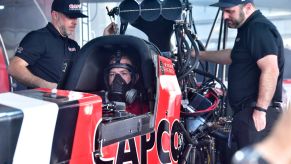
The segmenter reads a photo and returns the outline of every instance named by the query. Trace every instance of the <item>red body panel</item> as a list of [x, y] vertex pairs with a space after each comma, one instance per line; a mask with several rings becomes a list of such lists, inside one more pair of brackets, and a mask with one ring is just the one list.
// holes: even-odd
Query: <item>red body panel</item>
[[[77, 164], [84, 163], [88, 164], [93, 163], [93, 158], [92, 153], [94, 150], [94, 142], [96, 130], [98, 126], [102, 119], [102, 101], [101, 97], [96, 95], [85, 93], [61, 90], [57, 90], [57, 96], [63, 96], [67, 97], [72, 100], [78, 100], [78, 105], [79, 109], [76, 127], [75, 132], [71, 157], [70, 162], [72, 164]], [[51, 89], [38, 88], [39, 91], [51, 92]]]
[[10, 91], [10, 85], [9, 78], [8, 74], [7, 69], [6, 57], [1, 47], [0, 48], [0, 93], [6, 92]]
[[[92, 162], [92, 153], [94, 150], [94, 144], [91, 143], [93, 142], [95, 138], [95, 134], [97, 127], [101, 121], [102, 117], [102, 99], [98, 96], [94, 97], [91, 97], [87, 99], [81, 99], [79, 102], [80, 108], [76, 128], [72, 154], [70, 163], [73, 164], [88, 163], [88, 164]], [[88, 102], [95, 102], [93, 103], [86, 103]]]

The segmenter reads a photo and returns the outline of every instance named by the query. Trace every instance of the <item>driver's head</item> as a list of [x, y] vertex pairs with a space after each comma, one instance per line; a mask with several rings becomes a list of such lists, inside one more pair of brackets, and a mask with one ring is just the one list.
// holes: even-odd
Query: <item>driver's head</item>
[[[128, 84], [131, 82], [134, 84], [136, 80], [135, 78], [136, 74], [135, 69], [133, 65], [131, 60], [130, 60], [128, 56], [122, 56], [120, 57], [122, 58], [118, 59], [114, 56], [113, 56], [109, 64], [113, 68], [109, 69], [108, 75], [108, 79], [109, 85], [112, 85], [113, 81], [115, 78], [117, 74], [121, 76], [124, 81]], [[134, 80], [135, 80], [134, 82], [131, 81]]]
[[109, 96], [109, 100], [116, 101], [127, 101], [128, 96], [127, 95], [133, 93], [131, 92], [139, 78], [139, 74], [136, 71], [136, 69], [133, 62], [132, 61], [129, 57], [129, 56], [122, 54], [119, 51], [118, 53], [112, 56], [110, 60], [109, 65], [105, 70], [105, 82], [108, 89]]

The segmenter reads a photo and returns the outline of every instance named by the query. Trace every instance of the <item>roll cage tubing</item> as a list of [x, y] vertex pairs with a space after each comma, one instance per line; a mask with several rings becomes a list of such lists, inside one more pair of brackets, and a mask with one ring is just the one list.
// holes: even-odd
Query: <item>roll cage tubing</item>
[[[196, 88], [199, 92], [199, 88], [211, 88], [208, 86], [214, 86], [214, 80], [220, 84], [223, 91], [222, 99], [220, 104], [225, 104], [225, 94], [226, 88], [223, 82], [225, 81], [225, 66], [223, 66], [223, 76], [221, 81], [218, 77], [219, 67], [218, 63], [215, 66], [215, 74], [213, 75], [209, 73], [209, 63], [207, 62], [201, 61], [198, 59], [199, 51], [205, 51], [208, 45], [210, 40], [220, 13], [220, 8], [218, 10], [213, 23], [208, 37], [206, 43], [205, 47], [198, 38], [195, 24], [194, 20], [192, 16], [192, 4], [187, 0], [182, 0], [182, 10], [186, 11], [189, 14], [185, 14], [182, 20], [176, 20], [173, 29], [176, 37], [177, 47], [177, 53], [175, 57], [171, 57], [174, 63], [174, 67], [176, 71], [178, 80], [183, 94], [183, 98], [187, 98], [187, 88]], [[223, 42], [222, 48], [225, 49], [226, 45], [227, 37], [227, 28], [222, 14], [221, 19], [218, 40], [217, 50], [220, 50], [221, 42]], [[107, 15], [114, 18], [115, 15], [119, 15], [119, 7], [116, 7], [109, 11], [107, 8]], [[127, 28], [129, 22], [121, 21], [120, 30], [120, 35], [124, 34]], [[203, 79], [202, 83], [198, 87], [196, 78], [196, 74], [202, 75]], [[191, 53], [194, 49], [195, 55], [194, 59], [191, 55]], [[226, 109], [226, 106], [222, 105], [220, 109]], [[200, 65], [201, 69], [198, 68]], [[190, 30], [193, 29], [193, 32]]]
[[[204, 77], [202, 83], [198, 89], [203, 87], [204, 88], [211, 84], [215, 81], [219, 83], [223, 91], [222, 100], [221, 98], [222, 103], [220, 104], [225, 104], [225, 98], [224, 100], [226, 88], [222, 81], [218, 77], [218, 70], [219, 66], [217, 63], [215, 66], [215, 75], [210, 74], [208, 68], [209, 70], [209, 63], [207, 62], [198, 61], [199, 51], [205, 51], [206, 48], [198, 38], [194, 20], [192, 16], [192, 7], [188, 0], [184, 1], [186, 7], [185, 8], [188, 13], [188, 18], [186, 17], [181, 21], [176, 21], [176, 24], [174, 26], [174, 30], [176, 38], [178, 50], [177, 57], [177, 61], [175, 67], [177, 73], [177, 77], [181, 87], [184, 99], [187, 95], [186, 91], [188, 87], [197, 87], [196, 78], [196, 74], [202, 75]], [[222, 18], [221, 20], [219, 36], [219, 40], [217, 49], [220, 50], [220, 45], [222, 38], [222, 31], [223, 33], [223, 50], [226, 46], [227, 30], [227, 26], [226, 28], [225, 23]], [[220, 10], [218, 10], [213, 24], [209, 35], [207, 41], [206, 45], [208, 45], [210, 39], [217, 21]], [[195, 50], [195, 58], [191, 57], [191, 52]], [[223, 69], [223, 76], [225, 76], [225, 66]], [[220, 109], [224, 109], [227, 107], [223, 105]], [[194, 33], [190, 30], [192, 25]], [[198, 69], [199, 66], [201, 66], [202, 70]], [[191, 44], [189, 45], [187, 38]], [[222, 77], [223, 80], [226, 77]]]
[[[189, 22], [192, 26], [194, 31], [194, 35], [186, 25], [187, 21], [186, 19], [181, 23], [174, 26], [175, 31], [178, 50], [177, 73], [177, 77], [183, 91], [183, 99], [188, 97], [187, 87], [196, 87], [196, 92], [200, 93], [207, 90], [206, 98], [212, 97], [213, 101], [211, 106], [206, 109], [193, 112], [185, 112], [181, 109], [181, 117], [191, 117], [200, 115], [208, 112], [207, 117], [211, 114], [218, 105], [220, 105], [218, 113], [225, 115], [226, 104], [225, 95], [226, 88], [223, 82], [225, 79], [225, 66], [223, 66], [223, 76], [221, 81], [218, 77], [219, 67], [218, 63], [215, 66], [215, 75], [213, 75], [208, 72], [209, 66], [208, 62], [204, 63], [198, 60], [199, 51], [205, 51], [209, 42], [219, 15], [220, 10], [218, 10], [206, 43], [205, 48], [203, 45], [198, 39], [194, 21], [192, 17], [192, 8], [188, 8], [189, 12]], [[189, 158], [192, 147], [198, 145], [197, 140], [191, 138], [181, 122], [180, 128], [185, 137], [187, 143], [185, 148], [182, 153], [183, 155], [179, 160], [181, 164], [185, 164]], [[217, 50], [219, 50], [221, 45], [222, 37], [223, 39], [223, 50], [226, 46], [227, 28], [222, 14], [219, 33], [218, 45]], [[221, 97], [220, 96], [221, 103], [218, 102], [220, 97], [215, 93], [211, 87], [214, 87], [214, 81], [218, 82], [222, 89], [223, 93]], [[199, 74], [204, 76], [202, 83], [199, 87], [197, 87], [195, 74]], [[190, 57], [192, 49], [194, 49], [196, 55], [195, 55], [194, 59]], [[191, 48], [183, 34], [183, 33], [184, 31], [191, 44]], [[197, 69], [200, 63], [202, 70]]]
[[[205, 113], [210, 112], [206, 115], [210, 115], [219, 104], [217, 113], [215, 117], [218, 115], [225, 115], [226, 108], [225, 94], [226, 88], [223, 82], [225, 79], [225, 65], [222, 70], [223, 74], [222, 81], [218, 77], [219, 66], [217, 63], [215, 66], [215, 76], [209, 73], [209, 62], [203, 62], [198, 59], [199, 51], [205, 51], [208, 45], [219, 15], [220, 11], [219, 8], [216, 15], [208, 37], [206, 43], [205, 47], [198, 38], [194, 20], [192, 16], [192, 7], [191, 3], [187, 0], [183, 0], [182, 9], [188, 13], [188, 14], [181, 19], [183, 20], [176, 20], [174, 25], [173, 30], [175, 34], [177, 46], [177, 53], [170, 56], [164, 56], [172, 59], [177, 76], [178, 81], [181, 88], [182, 94], [184, 99], [188, 100], [188, 93], [189, 89], [197, 93], [203, 93], [207, 92], [205, 96], [207, 98], [212, 98], [212, 105], [206, 109], [198, 111], [193, 113], [184, 111], [181, 110], [181, 117], [191, 117], [199, 115]], [[179, 163], [183, 164], [186, 163], [191, 151], [192, 147], [198, 145], [197, 141], [192, 139], [189, 133], [184, 127], [183, 123], [179, 122], [180, 129], [182, 133], [185, 137], [185, 139], [188, 144], [186, 144], [182, 154], [183, 154], [179, 159]], [[220, 50], [221, 42], [223, 42], [222, 48], [225, 49], [226, 45], [227, 33], [227, 28], [222, 14], [221, 20], [218, 41], [217, 50]], [[220, 84], [222, 92], [222, 96], [220, 96], [211, 88], [215, 87], [215, 82]], [[120, 29], [120, 34], [124, 34], [127, 28], [128, 22], [121, 22]], [[118, 15], [118, 10], [119, 9], [115, 8], [108, 12], [108, 15], [111, 16]], [[203, 82], [199, 85], [197, 83], [196, 74], [203, 75]], [[194, 58], [190, 55], [193, 50], [196, 54]], [[190, 30], [193, 29], [193, 32]]]

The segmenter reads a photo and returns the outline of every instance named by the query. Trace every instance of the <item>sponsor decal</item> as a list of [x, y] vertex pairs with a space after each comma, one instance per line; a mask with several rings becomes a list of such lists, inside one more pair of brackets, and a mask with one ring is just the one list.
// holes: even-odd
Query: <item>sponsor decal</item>
[[68, 65], [69, 64], [65, 62], [63, 63], [62, 72], [66, 72]]
[[[148, 153], [155, 151], [160, 163], [168, 163], [177, 162], [179, 155], [180, 145], [177, 144], [176, 137], [179, 132], [179, 123], [176, 119], [171, 126], [170, 122], [167, 120], [161, 120], [161, 122], [159, 123], [157, 131], [148, 134], [148, 139], [146, 135], [141, 136], [140, 144], [140, 155], [137, 150], [138, 148], [136, 141], [136, 138], [131, 138], [124, 141], [119, 141], [119, 147], [117, 148], [117, 152], [114, 159], [109, 159], [98, 157], [95, 162], [99, 164], [113, 164], [134, 163], [132, 164], [139, 163], [143, 164], [152, 163], [157, 163], [157, 161], [149, 161], [151, 160]], [[163, 140], [163, 135], [168, 135], [170, 140], [168, 142]], [[169, 146], [170, 150], [165, 150]], [[128, 148], [126, 148], [126, 144], [128, 144]]]
[[16, 51], [16, 53], [22, 53], [23, 51], [23, 47], [18, 47]]
[[81, 8], [81, 4], [69, 4], [69, 10], [80, 10]]
[[164, 75], [171, 75], [175, 74], [175, 71], [172, 63], [168, 63], [161, 61], [160, 62], [160, 66], [161, 74]]
[[71, 52], [75, 52], [76, 50], [76, 48], [74, 47], [68, 47], [68, 50]]
[[163, 63], [164, 62], [160, 61], [160, 66], [161, 74], [164, 75], [165, 73]]

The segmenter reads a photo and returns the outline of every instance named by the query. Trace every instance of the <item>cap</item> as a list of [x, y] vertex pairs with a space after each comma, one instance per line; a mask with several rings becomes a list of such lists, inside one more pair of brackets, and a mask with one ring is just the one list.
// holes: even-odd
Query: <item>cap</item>
[[51, 10], [53, 10], [62, 13], [70, 18], [81, 18], [88, 17], [82, 13], [81, 10], [81, 5], [79, 0], [54, 0], [52, 4]]
[[216, 3], [209, 6], [219, 7], [222, 8], [226, 8], [235, 6], [240, 4], [253, 3], [253, 0], [218, 0], [220, 1]]

